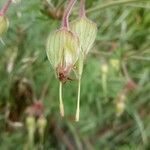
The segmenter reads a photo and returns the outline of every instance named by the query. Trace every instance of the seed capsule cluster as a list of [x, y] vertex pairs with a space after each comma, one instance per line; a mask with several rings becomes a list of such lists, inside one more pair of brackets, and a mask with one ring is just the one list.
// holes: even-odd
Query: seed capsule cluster
[[65, 83], [69, 78], [70, 80], [70, 72], [76, 68], [75, 70], [78, 80], [78, 93], [76, 115], [75, 120], [77, 121], [79, 120], [80, 104], [80, 99], [81, 79], [83, 70], [83, 66], [84, 60], [86, 56], [90, 50], [91, 49], [96, 37], [97, 32], [97, 28], [96, 24], [86, 17], [85, 12], [84, 4], [85, 0], [81, 0], [80, 9], [81, 11], [79, 15], [79, 18], [74, 21], [71, 22], [69, 27], [68, 19], [71, 11], [76, 1], [77, 0], [70, 0], [68, 6], [65, 11], [61, 29], [60, 29], [49, 34], [47, 42], [47, 49], [46, 47], [47, 56], [60, 82], [60, 91], [59, 95], [60, 99], [60, 112], [63, 117], [64, 115], [64, 110], [62, 98], [62, 83]]

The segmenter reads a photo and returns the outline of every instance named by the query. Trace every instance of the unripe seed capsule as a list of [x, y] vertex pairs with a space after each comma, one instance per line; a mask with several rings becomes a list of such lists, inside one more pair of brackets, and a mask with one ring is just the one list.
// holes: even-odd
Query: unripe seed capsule
[[116, 104], [116, 114], [118, 117], [122, 115], [124, 111], [126, 106], [125, 103], [126, 97], [125, 93], [121, 93], [118, 98]]
[[113, 68], [118, 71], [120, 66], [120, 64], [119, 59], [110, 59], [110, 63]]
[[[68, 29], [63, 28], [61, 29], [56, 31], [50, 34], [47, 41], [47, 55], [50, 62], [52, 66], [56, 71], [58, 75], [58, 78], [63, 81], [66, 76], [68, 76], [69, 73], [71, 69], [76, 62], [78, 58], [80, 50], [79, 42], [78, 37], [73, 34], [72, 32], [67, 30]], [[62, 80], [61, 78], [62, 75]], [[63, 77], [64, 75], [64, 79]]]
[[0, 16], [0, 36], [1, 38], [6, 31], [7, 31], [9, 24], [8, 19], [6, 17], [2, 16]]
[[35, 124], [35, 118], [32, 116], [28, 116], [26, 119], [26, 125], [28, 133], [28, 138], [29, 146], [32, 147], [34, 139], [34, 134], [36, 125]]
[[32, 116], [28, 116], [26, 119], [26, 124], [28, 131], [29, 132], [34, 133], [35, 129], [35, 118]]
[[44, 117], [40, 117], [37, 121], [37, 124], [40, 137], [41, 142], [43, 143], [44, 139], [44, 132], [46, 127], [47, 121]]
[[103, 63], [101, 67], [101, 70], [103, 74], [107, 74], [108, 73], [108, 69], [109, 69], [107, 64], [105, 63]]
[[86, 17], [82, 17], [77, 19], [71, 23], [71, 31], [75, 33], [76, 33], [79, 38], [80, 44], [81, 44], [81, 48], [84, 54], [86, 55], [89, 51], [91, 49], [96, 37], [97, 31], [97, 25], [93, 22], [87, 18]]
[[47, 122], [47, 121], [44, 117], [40, 117], [37, 122], [37, 123], [39, 130], [40, 134], [42, 129], [43, 130], [44, 130], [46, 126]]
[[120, 101], [118, 102], [117, 102], [116, 106], [117, 116], [123, 115], [122, 114], [124, 111], [125, 107], [125, 103], [121, 101]]

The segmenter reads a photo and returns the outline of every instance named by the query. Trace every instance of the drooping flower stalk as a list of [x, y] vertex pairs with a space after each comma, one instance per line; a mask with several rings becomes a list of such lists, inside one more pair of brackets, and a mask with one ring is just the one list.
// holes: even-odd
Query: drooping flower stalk
[[12, 2], [12, 0], [7, 0], [7, 1], [2, 8], [0, 12], [0, 16], [6, 15], [5, 14], [7, 11], [9, 7]]
[[71, 13], [73, 7], [76, 2], [76, 0], [69, 0], [68, 6], [67, 7], [64, 13], [62, 21], [62, 27], [65, 28], [69, 29], [69, 17]]
[[80, 9], [79, 16], [81, 17], [85, 17], [86, 16], [85, 9], [85, 0], [81, 0], [80, 3]]

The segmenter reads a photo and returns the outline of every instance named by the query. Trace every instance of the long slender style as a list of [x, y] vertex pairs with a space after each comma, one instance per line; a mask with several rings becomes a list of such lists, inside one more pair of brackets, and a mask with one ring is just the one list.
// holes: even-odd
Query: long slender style
[[12, 2], [12, 0], [7, 0], [7, 1], [4, 5], [0, 11], [0, 16], [3, 16], [7, 11], [9, 7]]
[[80, 115], [80, 98], [81, 84], [81, 77], [78, 81], [78, 91], [77, 104], [76, 112], [75, 121], [79, 121]]
[[68, 6], [67, 7], [64, 13], [62, 21], [62, 27], [69, 29], [69, 20], [68, 22], [70, 14], [74, 5], [76, 2], [76, 0], [69, 0]]
[[78, 61], [78, 75], [79, 73], [78, 82], [78, 88], [77, 103], [76, 112], [75, 121], [79, 121], [80, 115], [80, 101], [81, 87], [81, 81], [83, 69], [83, 67], [84, 55], [81, 55]]
[[62, 82], [60, 80], [59, 87], [59, 103], [60, 113], [63, 118], [64, 116], [64, 108], [62, 96]]

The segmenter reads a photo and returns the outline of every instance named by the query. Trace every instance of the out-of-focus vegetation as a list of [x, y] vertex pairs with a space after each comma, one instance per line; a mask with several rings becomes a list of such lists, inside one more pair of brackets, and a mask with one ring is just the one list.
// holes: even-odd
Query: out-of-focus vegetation
[[[145, 150], [150, 148], [150, 58], [150, 0], [86, 0], [87, 16], [97, 23], [98, 27], [98, 34], [94, 46], [86, 59], [81, 89], [81, 114], [79, 123], [74, 122], [74, 118], [76, 106], [77, 81], [70, 81], [64, 87], [65, 118], [61, 118], [59, 113], [58, 88], [58, 82], [55, 78], [55, 76], [46, 56], [45, 48], [47, 37], [50, 32], [59, 28], [65, 4], [65, 0], [29, 0], [31, 1], [23, 0], [20, 3], [12, 4], [7, 14], [10, 24], [8, 31], [3, 38], [4, 43], [0, 43], [0, 150], [7, 150], [14, 149], [18, 150], [25, 149], [29, 149], [29, 139], [27, 131], [31, 123], [35, 121], [34, 127], [35, 132], [33, 144], [31, 149], [47, 149], [94, 150]], [[44, 139], [39, 135], [37, 122], [39, 118], [36, 121], [30, 120], [27, 124], [27, 118], [30, 119], [28, 115], [33, 113], [42, 114], [42, 117], [47, 119], [47, 125], [45, 130]], [[74, 9], [70, 20], [74, 20], [77, 16], [79, 0]], [[0, 8], [4, 4], [5, 0], [0, 0]]]

